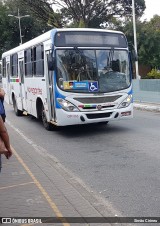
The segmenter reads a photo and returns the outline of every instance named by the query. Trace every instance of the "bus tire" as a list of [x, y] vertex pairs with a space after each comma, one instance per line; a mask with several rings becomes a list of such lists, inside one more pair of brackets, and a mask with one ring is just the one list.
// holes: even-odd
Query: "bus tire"
[[13, 101], [12, 99], [13, 103], [13, 105], [14, 111], [16, 116], [22, 116], [23, 115], [23, 111], [19, 110], [17, 106], [17, 103], [15, 97], [13, 97]]
[[45, 112], [44, 107], [42, 107], [42, 121], [43, 125], [46, 130], [51, 131], [52, 129], [52, 124], [47, 121], [46, 113]]

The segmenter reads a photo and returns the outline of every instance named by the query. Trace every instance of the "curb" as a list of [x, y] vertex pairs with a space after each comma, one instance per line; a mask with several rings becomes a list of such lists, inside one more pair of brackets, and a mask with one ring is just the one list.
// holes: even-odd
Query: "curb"
[[135, 103], [133, 104], [134, 108], [135, 108], [139, 110], [153, 111], [152, 112], [154, 111], [155, 112], [160, 112], [160, 106], [158, 105], [156, 105], [144, 104]]

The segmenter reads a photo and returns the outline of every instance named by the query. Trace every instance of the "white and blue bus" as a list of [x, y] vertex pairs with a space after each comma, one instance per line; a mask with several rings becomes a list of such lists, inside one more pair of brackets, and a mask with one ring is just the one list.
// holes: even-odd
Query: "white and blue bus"
[[112, 120], [128, 119], [133, 117], [132, 80], [132, 75], [130, 55], [126, 38], [122, 32], [99, 29], [68, 28], [64, 29], [53, 29], [15, 48], [3, 53], [2, 58], [2, 79], [3, 87], [6, 93], [5, 97], [7, 102], [13, 105], [14, 111], [17, 116], [21, 115], [25, 112], [38, 118], [42, 119], [45, 128], [49, 130], [51, 125], [60, 126], [95, 123], [106, 123]]

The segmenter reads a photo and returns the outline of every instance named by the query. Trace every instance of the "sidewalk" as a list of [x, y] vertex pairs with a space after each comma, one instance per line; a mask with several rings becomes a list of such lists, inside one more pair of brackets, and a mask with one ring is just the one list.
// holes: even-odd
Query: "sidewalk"
[[159, 104], [155, 103], [151, 103], [141, 102], [134, 102], [133, 105], [135, 109], [144, 110], [158, 112], [160, 112], [160, 102]]
[[[14, 130], [11, 125], [7, 124], [7, 128], [10, 135], [11, 143], [14, 149], [14, 154], [9, 161], [2, 156], [2, 170], [0, 174], [0, 217], [8, 218], [3, 220], [14, 222], [14, 225], [24, 225], [29, 222], [31, 226], [36, 221], [39, 226], [41, 221], [48, 222], [44, 225], [55, 225], [54, 221], [58, 219], [59, 223], [58, 226], [63, 225], [67, 226], [72, 225], [81, 226], [85, 225], [104, 226], [103, 217], [109, 217], [122, 216], [116, 211], [115, 211], [109, 203], [93, 191], [90, 190], [83, 182], [70, 172], [63, 167], [54, 157], [48, 154], [46, 150], [39, 147], [30, 140], [25, 140], [19, 132]], [[28, 221], [27, 217], [32, 218]], [[12, 224], [4, 224], [8, 226]], [[10, 219], [11, 216], [15, 219]], [[52, 224], [49, 224], [51, 219]], [[116, 225], [123, 225], [119, 223]], [[48, 218], [46, 217], [51, 217], [52, 219]]]

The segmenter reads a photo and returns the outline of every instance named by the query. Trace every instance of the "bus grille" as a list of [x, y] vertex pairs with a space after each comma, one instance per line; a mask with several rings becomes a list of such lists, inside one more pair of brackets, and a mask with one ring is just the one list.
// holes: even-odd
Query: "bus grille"
[[95, 114], [97, 113], [90, 114], [86, 114], [87, 118], [90, 119], [104, 118], [110, 117], [112, 113], [113, 112], [109, 112], [105, 113], [99, 113]]
[[77, 97], [73, 99], [76, 100], [82, 103], [87, 104], [98, 103], [96, 104], [102, 103], [113, 102], [119, 98], [121, 97], [121, 95], [117, 95], [115, 96], [111, 96], [97, 97], [92, 97], [86, 98], [80, 97], [79, 98]]
[[[83, 108], [83, 110], [98, 110], [97, 107], [91, 107], [93, 106], [89, 107], [87, 106], [86, 108], [85, 106], [81, 108]], [[101, 106], [101, 110], [107, 109], [108, 108], [112, 108], [116, 106], [114, 105], [110, 105], [106, 106]]]

